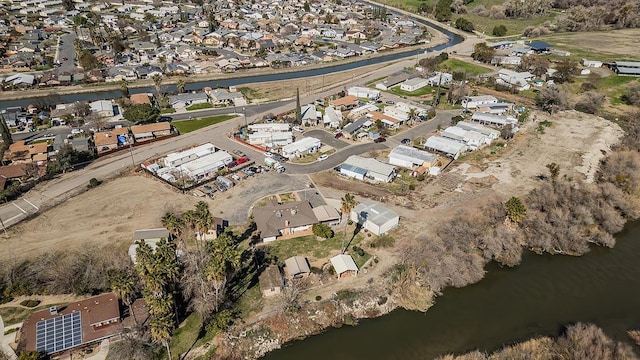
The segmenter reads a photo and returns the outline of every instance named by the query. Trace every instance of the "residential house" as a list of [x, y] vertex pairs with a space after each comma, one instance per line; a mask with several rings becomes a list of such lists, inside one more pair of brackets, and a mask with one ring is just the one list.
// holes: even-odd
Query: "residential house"
[[340, 222], [340, 216], [336, 208], [329, 205], [320, 205], [313, 207], [313, 211], [319, 223], [331, 225], [338, 225]]
[[514, 106], [513, 104], [509, 103], [492, 103], [494, 104], [489, 104], [478, 106], [476, 111], [482, 113], [482, 112], [494, 114], [501, 114], [512, 111]]
[[364, 124], [371, 120], [366, 117], [362, 117], [350, 123], [345, 126], [342, 130], [342, 134], [347, 138], [351, 138], [358, 132], [363, 128]]
[[325, 112], [323, 118], [323, 122], [324, 126], [328, 126], [332, 128], [339, 128], [343, 120], [342, 112], [334, 108], [333, 105], [331, 105], [325, 108]]
[[16, 165], [0, 166], [0, 191], [4, 190], [9, 182], [13, 180], [22, 178], [27, 176], [26, 170], [26, 166], [23, 164], [18, 164]]
[[115, 149], [121, 146], [128, 144], [129, 138], [128, 134], [129, 130], [123, 127], [124, 128], [117, 128], [107, 131], [95, 132], [93, 135], [94, 143], [98, 154]]
[[205, 89], [205, 91], [211, 99], [212, 103], [215, 105], [235, 105], [240, 106], [244, 105], [244, 98], [242, 93], [236, 92], [230, 92], [224, 89], [211, 89], [209, 90]]
[[552, 45], [545, 42], [540, 41], [537, 41], [527, 44], [530, 49], [536, 53], [541, 53], [548, 52], [552, 49]]
[[269, 265], [259, 276], [259, 283], [262, 294], [265, 297], [271, 297], [280, 294], [284, 285], [283, 277], [278, 266], [276, 265]]
[[350, 219], [372, 233], [379, 236], [385, 234], [399, 225], [399, 215], [395, 212], [374, 201], [368, 200], [355, 206], [350, 213]]
[[498, 73], [497, 82], [506, 85], [512, 86], [520, 91], [526, 90], [530, 88], [528, 81], [533, 79], [534, 75], [528, 72], [518, 72], [506, 69], [501, 69]]
[[205, 93], [179, 93], [181, 94], [171, 95], [168, 97], [169, 103], [173, 108], [178, 109], [183, 109], [191, 105], [200, 104], [209, 102], [209, 96]]
[[440, 72], [436, 72], [435, 74], [427, 79], [427, 83], [431, 86], [446, 85], [452, 82], [453, 78], [452, 74]]
[[35, 351], [49, 355], [55, 354], [82, 346], [94, 344], [119, 334], [121, 330], [121, 322], [118, 298], [115, 293], [107, 293], [72, 303], [60, 308], [54, 306], [35, 312], [25, 320], [20, 329], [20, 342], [18, 346], [18, 351]]
[[348, 95], [343, 97], [330, 101], [330, 105], [331, 105], [338, 109], [343, 110], [349, 110], [357, 106], [358, 104], [358, 99], [356, 96], [352, 95]]
[[34, 75], [19, 73], [18, 74], [14, 74], [9, 76], [4, 79], [4, 84], [7, 85], [7, 84], [16, 87], [23, 87], [30, 86], [34, 84], [35, 79]]
[[289, 237], [295, 236], [298, 232], [306, 234], [313, 224], [317, 223], [317, 219], [309, 202], [307, 201], [297, 201], [283, 204], [278, 204], [271, 202], [264, 206], [253, 208], [253, 216], [261, 239], [265, 242], [269, 242], [274, 241], [284, 236]]
[[264, 146], [269, 148], [279, 146], [284, 146], [293, 143], [293, 135], [291, 131], [282, 132], [266, 131], [259, 131], [248, 134], [248, 142], [253, 145]]
[[449, 127], [442, 131], [441, 136], [447, 138], [462, 142], [467, 145], [467, 149], [476, 149], [483, 145], [487, 144], [487, 138], [483, 134], [470, 130], [466, 130], [460, 127], [454, 126]]
[[131, 132], [136, 142], [145, 141], [170, 135], [171, 133], [171, 127], [170, 123], [166, 122], [159, 122], [157, 123], [153, 123], [141, 125], [135, 125], [131, 126]]
[[634, 76], [640, 76], [640, 62], [628, 61], [615, 61], [610, 65], [614, 72], [619, 75]]
[[[456, 126], [466, 130], [474, 131], [484, 135], [488, 140], [494, 140], [500, 138], [500, 131], [484, 126], [478, 123], [472, 122], [461, 121], [456, 124]], [[490, 142], [487, 143], [490, 144]]]
[[248, 127], [249, 131], [258, 132], [290, 132], [290, 125], [287, 123], [264, 123], [262, 124], [249, 124]]
[[180, 173], [182, 175], [197, 181], [215, 174], [233, 161], [232, 156], [225, 151], [221, 150], [210, 154], [202, 156], [197, 159], [184, 163], [177, 167], [177, 169]]
[[137, 66], [134, 70], [136, 74], [139, 79], [143, 79], [152, 78], [157, 75], [162, 75], [163, 73], [162, 69], [156, 66], [150, 65], [148, 66]]
[[282, 147], [282, 155], [289, 159], [300, 157], [317, 152], [321, 146], [321, 142], [319, 139], [311, 137], [303, 137], [303, 138], [292, 143]]
[[380, 96], [380, 91], [364, 87], [355, 86], [351, 86], [353, 87], [348, 88], [347, 92], [349, 96], [353, 96], [356, 98], [365, 98], [375, 100], [379, 98]]
[[417, 91], [418, 90], [429, 85], [429, 80], [418, 77], [416, 77], [407, 80], [400, 84], [400, 89], [404, 91], [411, 92]]
[[436, 155], [411, 147], [403, 145], [399, 145], [392, 149], [392, 150], [389, 154], [389, 164], [411, 169], [422, 166], [430, 167], [437, 157]]
[[321, 115], [316, 109], [316, 106], [313, 104], [308, 104], [301, 107], [301, 119], [303, 124], [310, 123], [308, 124], [316, 125]]
[[404, 112], [394, 107], [384, 107], [389, 109], [385, 113], [375, 112], [370, 112], [367, 116], [371, 121], [375, 123], [379, 120], [382, 122], [383, 126], [389, 129], [397, 129], [401, 125], [408, 119], [408, 115]]
[[14, 163], [28, 163], [33, 162], [40, 166], [45, 164], [47, 160], [48, 149], [49, 145], [45, 142], [27, 144], [23, 139], [10, 144], [7, 151], [4, 156], [5, 160], [10, 160]]
[[370, 112], [376, 112], [380, 110], [376, 105], [370, 104], [366, 104], [359, 107], [352, 109], [347, 116], [347, 118], [352, 119], [360, 118], [360, 117], [364, 116]]
[[508, 124], [516, 125], [517, 120], [515, 117], [488, 113], [481, 113], [477, 112], [472, 115], [471, 121], [480, 123], [481, 124], [490, 125], [499, 127], [503, 127]]
[[466, 145], [462, 142], [439, 136], [431, 136], [425, 141], [424, 148], [429, 151], [434, 151], [445, 155], [454, 159], [457, 159], [462, 152], [466, 150]]
[[382, 90], [386, 91], [399, 84], [415, 76], [413, 73], [406, 70], [403, 70], [389, 75], [385, 81], [376, 84], [376, 88]]
[[92, 112], [101, 117], [112, 117], [114, 116], [114, 112], [113, 105], [110, 100], [98, 100], [93, 102], [89, 103]]
[[362, 181], [366, 179], [379, 182], [391, 182], [396, 174], [396, 168], [392, 165], [386, 164], [372, 158], [365, 158], [357, 155], [353, 155], [346, 159], [340, 169], [340, 173], [349, 177], [355, 178]]
[[346, 276], [357, 276], [358, 268], [353, 259], [350, 255], [346, 254], [340, 254], [331, 258], [330, 261], [337, 275], [337, 278], [340, 279]]
[[581, 64], [586, 67], [595, 68], [597, 68], [602, 67], [603, 63], [602, 61], [590, 60], [584, 58], [582, 59], [581, 60]]
[[298, 278], [303, 278], [309, 276], [311, 273], [310, 267], [307, 258], [302, 256], [294, 256], [285, 260], [285, 270], [287, 277], [291, 279]]
[[168, 241], [171, 239], [171, 235], [169, 231], [165, 228], [152, 228], [150, 229], [146, 229], [136, 230], [133, 237], [134, 243], [129, 246], [128, 254], [135, 265], [136, 263], [137, 253], [137, 249], [140, 242], [143, 242], [151, 248], [151, 250], [155, 252], [159, 242], [164, 239]]
[[466, 109], [474, 109], [483, 105], [492, 104], [498, 103], [498, 99], [493, 96], [489, 95], [482, 95], [478, 96], [468, 96], [464, 97], [461, 104]]

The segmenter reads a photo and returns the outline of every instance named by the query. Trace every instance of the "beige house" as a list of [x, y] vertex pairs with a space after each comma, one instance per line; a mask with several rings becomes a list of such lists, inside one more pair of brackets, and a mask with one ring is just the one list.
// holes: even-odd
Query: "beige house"
[[288, 278], [303, 278], [309, 276], [311, 273], [310, 267], [308, 261], [305, 257], [301, 256], [294, 256], [285, 260], [285, 271]]

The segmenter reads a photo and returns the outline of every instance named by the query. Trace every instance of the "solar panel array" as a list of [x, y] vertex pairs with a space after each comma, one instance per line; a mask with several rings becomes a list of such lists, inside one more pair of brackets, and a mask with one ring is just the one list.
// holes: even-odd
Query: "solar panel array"
[[36, 327], [36, 351], [43, 352], [49, 354], [61, 351], [80, 345], [82, 342], [82, 337], [81, 312], [73, 312], [73, 313], [42, 321], [37, 322]]

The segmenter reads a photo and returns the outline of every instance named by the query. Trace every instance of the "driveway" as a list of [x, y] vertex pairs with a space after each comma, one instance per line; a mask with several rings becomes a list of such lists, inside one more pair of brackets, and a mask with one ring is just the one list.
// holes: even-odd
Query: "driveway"
[[342, 149], [350, 145], [346, 142], [335, 138], [335, 137], [332, 133], [319, 129], [315, 129], [311, 130], [304, 132], [304, 137], [313, 137], [319, 139], [322, 143], [330, 146], [338, 150]]
[[343, 163], [349, 156], [362, 154], [372, 150], [380, 150], [389, 148], [383, 143], [368, 143], [364, 144], [351, 145], [329, 156], [326, 160], [319, 162], [315, 162], [307, 164], [296, 164], [288, 163], [284, 165], [288, 174], [308, 174], [327, 170], [335, 167]]

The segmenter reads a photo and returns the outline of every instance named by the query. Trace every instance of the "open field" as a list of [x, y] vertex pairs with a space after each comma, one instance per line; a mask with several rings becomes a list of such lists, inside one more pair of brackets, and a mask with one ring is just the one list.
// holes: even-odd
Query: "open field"
[[172, 124], [175, 128], [179, 130], [180, 134], [184, 134], [190, 132], [212, 125], [228, 120], [236, 116], [230, 115], [223, 115], [219, 116], [208, 117], [190, 120], [180, 121], [173, 122]]
[[581, 32], [552, 34], [536, 39], [548, 42], [558, 49], [566, 50], [571, 52], [571, 56], [577, 59], [584, 58], [605, 61], [628, 60], [640, 60], [640, 29], [624, 29], [618, 30], [592, 32]]
[[485, 65], [473, 63], [452, 58], [450, 58], [445, 61], [438, 66], [443, 69], [448, 69], [449, 72], [464, 72], [469, 76], [478, 75], [495, 71], [495, 68]]

